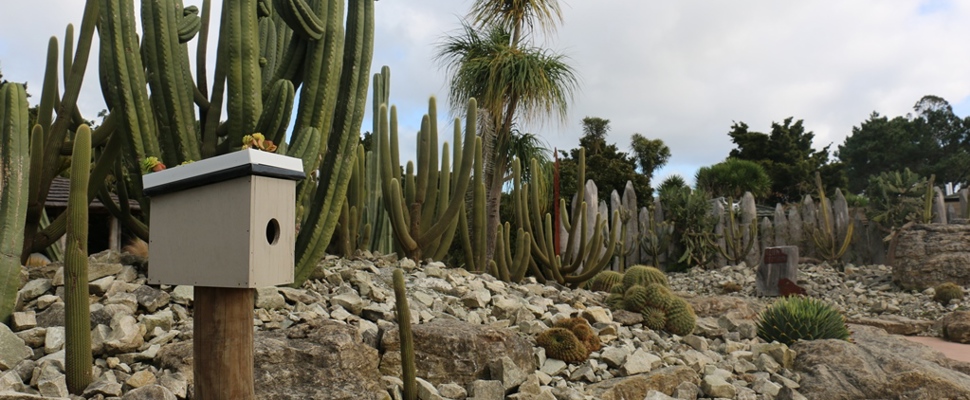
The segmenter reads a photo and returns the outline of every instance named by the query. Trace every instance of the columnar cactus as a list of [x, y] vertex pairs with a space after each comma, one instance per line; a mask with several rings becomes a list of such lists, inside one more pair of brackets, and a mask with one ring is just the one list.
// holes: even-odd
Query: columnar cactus
[[403, 388], [404, 399], [411, 400], [417, 400], [417, 389], [415, 360], [413, 342], [413, 335], [411, 329], [411, 322], [410, 311], [407, 298], [404, 275], [402, 270], [398, 268], [393, 271], [393, 284], [395, 295], [397, 315], [399, 329], [401, 360]]
[[[820, 199], [820, 211], [821, 217], [816, 228], [810, 231], [812, 239], [820, 255], [828, 262], [838, 262], [848, 249], [852, 239], [852, 235], [854, 227], [853, 224], [846, 224], [845, 232], [839, 232], [836, 228], [832, 211], [821, 182], [820, 174], [816, 172], [815, 179], [818, 192]], [[838, 237], [845, 238], [839, 242]]]
[[0, 84], [0, 323], [6, 323], [13, 311], [20, 283], [21, 261], [20, 257], [23, 244], [23, 235], [28, 199], [28, 187], [31, 146], [40, 147], [43, 134], [35, 130], [33, 139], [28, 139], [28, 107], [26, 91], [23, 85], [14, 83]]
[[88, 284], [88, 190], [91, 150], [91, 132], [86, 125], [82, 125], [75, 136], [68, 207], [66, 212], [69, 216], [67, 231], [67, 241], [64, 272], [65, 292], [65, 328], [66, 332], [65, 353], [65, 372], [68, 389], [72, 394], [80, 395], [92, 380], [92, 368], [90, 306]]
[[[724, 258], [733, 265], [739, 264], [741, 261], [745, 261], [753, 249], [758, 249], [754, 246], [757, 241], [758, 229], [757, 221], [755, 220], [745, 223], [741, 221], [740, 215], [737, 215], [733, 206], [733, 198], [729, 197], [727, 201], [728, 206], [726, 211], [721, 207], [717, 207], [715, 212], [721, 211], [719, 216], [721, 220], [719, 224], [723, 231], [722, 238], [724, 240], [712, 244], [720, 254]], [[751, 196], [749, 191], [744, 196]]]
[[[442, 157], [438, 157], [438, 138], [435, 98], [429, 100], [429, 114], [424, 116], [418, 136], [417, 170], [415, 175], [411, 162], [403, 178], [391, 157], [384, 157], [381, 164], [382, 189], [385, 206], [389, 214], [396, 242], [403, 256], [418, 259], [426, 257], [438, 260], [444, 257], [453, 241], [461, 213], [465, 206], [465, 193], [469, 185], [476, 150], [480, 151], [480, 139], [476, 135], [477, 106], [474, 99], [470, 100], [465, 128], [465, 138], [460, 158], [455, 160], [456, 171], [452, 173], [448, 143], [444, 145]], [[396, 109], [392, 106], [389, 119], [386, 107], [381, 107], [380, 145], [394, 154], [399, 153], [395, 142], [390, 139], [397, 137]], [[455, 120], [456, 137], [460, 131], [460, 124]]]

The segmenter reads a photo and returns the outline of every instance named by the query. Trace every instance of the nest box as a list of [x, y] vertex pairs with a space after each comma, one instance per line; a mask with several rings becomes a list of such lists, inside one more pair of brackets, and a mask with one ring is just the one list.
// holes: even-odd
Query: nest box
[[292, 283], [294, 278], [295, 220], [295, 182], [305, 177], [301, 159], [254, 150], [246, 149], [149, 174], [143, 177], [144, 191], [151, 199], [149, 283], [160, 284], [236, 288], [257, 288]]

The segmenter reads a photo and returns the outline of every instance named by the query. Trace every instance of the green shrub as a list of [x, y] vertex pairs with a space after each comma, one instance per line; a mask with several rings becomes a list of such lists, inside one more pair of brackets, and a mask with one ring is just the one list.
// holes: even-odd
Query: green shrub
[[845, 323], [844, 316], [837, 310], [823, 301], [808, 297], [797, 296], [783, 298], [774, 303], [759, 315], [758, 326], [758, 336], [768, 342], [777, 341], [784, 344], [789, 345], [798, 340], [833, 339], [848, 340], [850, 333]]

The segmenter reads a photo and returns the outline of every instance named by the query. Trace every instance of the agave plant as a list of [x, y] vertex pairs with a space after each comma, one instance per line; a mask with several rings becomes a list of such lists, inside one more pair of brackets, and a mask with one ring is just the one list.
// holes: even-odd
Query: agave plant
[[757, 324], [758, 328], [758, 336], [768, 342], [776, 341], [788, 345], [800, 340], [833, 339], [848, 340], [850, 333], [845, 323], [844, 316], [836, 309], [824, 301], [810, 297], [796, 296], [778, 300], [760, 314]]

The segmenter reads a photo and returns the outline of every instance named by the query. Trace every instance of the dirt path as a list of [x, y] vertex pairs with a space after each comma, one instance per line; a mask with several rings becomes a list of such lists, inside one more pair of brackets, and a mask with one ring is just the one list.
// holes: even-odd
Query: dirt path
[[963, 344], [946, 341], [940, 338], [932, 337], [906, 336], [905, 338], [909, 340], [927, 345], [941, 352], [949, 358], [960, 361], [966, 362], [970, 362], [970, 344]]

